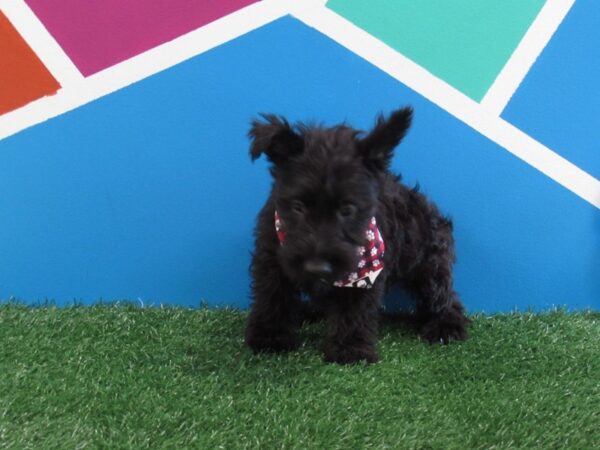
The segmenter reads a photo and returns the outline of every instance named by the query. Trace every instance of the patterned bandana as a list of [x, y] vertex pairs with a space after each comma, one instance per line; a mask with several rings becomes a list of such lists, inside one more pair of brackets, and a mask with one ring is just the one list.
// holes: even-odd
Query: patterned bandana
[[[373, 285], [377, 277], [381, 272], [384, 266], [383, 259], [385, 248], [384, 242], [380, 232], [377, 226], [375, 217], [373, 216], [365, 233], [366, 244], [357, 248], [358, 255], [361, 257], [357, 266], [356, 271], [350, 273], [342, 280], [336, 281], [332, 284], [337, 287], [350, 287], [370, 289]], [[275, 221], [275, 227], [280, 244], [284, 245], [285, 233], [282, 220], [276, 210], [274, 217]]]

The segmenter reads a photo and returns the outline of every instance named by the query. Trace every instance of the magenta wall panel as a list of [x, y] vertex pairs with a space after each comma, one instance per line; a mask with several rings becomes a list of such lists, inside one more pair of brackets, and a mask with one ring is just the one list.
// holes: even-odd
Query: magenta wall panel
[[252, 3], [257, 0], [25, 0], [83, 74], [87, 76], [195, 29]]

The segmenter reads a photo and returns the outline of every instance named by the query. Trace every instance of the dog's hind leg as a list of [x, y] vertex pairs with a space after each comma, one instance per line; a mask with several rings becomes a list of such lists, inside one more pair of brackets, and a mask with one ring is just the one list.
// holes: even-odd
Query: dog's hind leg
[[407, 287], [416, 298], [420, 334], [423, 338], [432, 343], [447, 343], [454, 341], [466, 340], [467, 335], [467, 327], [470, 321], [465, 315], [464, 308], [453, 288], [452, 266], [454, 262], [454, 246], [451, 222], [444, 219], [438, 219], [432, 228], [433, 238], [428, 248], [425, 259], [412, 271]]

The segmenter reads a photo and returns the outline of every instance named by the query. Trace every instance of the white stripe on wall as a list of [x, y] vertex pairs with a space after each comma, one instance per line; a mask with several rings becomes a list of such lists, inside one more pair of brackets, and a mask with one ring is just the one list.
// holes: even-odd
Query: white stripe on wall
[[500, 115], [528, 72], [574, 4], [576, 0], [547, 0], [547, 1], [511, 56], [481, 101], [481, 105], [493, 114]]

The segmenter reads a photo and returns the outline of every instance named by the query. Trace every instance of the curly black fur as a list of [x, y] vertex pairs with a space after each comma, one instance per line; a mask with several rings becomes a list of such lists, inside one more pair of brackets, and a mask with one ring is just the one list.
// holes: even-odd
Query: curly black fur
[[[249, 135], [252, 140], [250, 153], [253, 160], [264, 153], [272, 164], [271, 171], [274, 180], [271, 193], [258, 217], [255, 233], [256, 241], [251, 267], [253, 301], [246, 329], [246, 343], [254, 351], [280, 352], [296, 348], [298, 344], [296, 333], [307, 310], [320, 312], [329, 324], [324, 346], [325, 361], [345, 364], [363, 360], [374, 363], [378, 358], [376, 348], [378, 312], [384, 293], [394, 284], [402, 284], [416, 299], [416, 316], [421, 336], [432, 343], [465, 340], [468, 322], [462, 305], [453, 288], [452, 267], [455, 259], [452, 225], [423, 194], [400, 183], [400, 177], [388, 171], [394, 149], [406, 134], [412, 120], [412, 108], [403, 108], [394, 112], [387, 118], [379, 117], [373, 130], [366, 135], [344, 125], [329, 128], [299, 124], [292, 126], [285, 119], [272, 115], [263, 115], [263, 121], [254, 120]], [[331, 282], [341, 278], [357, 265], [356, 247], [363, 244], [365, 228], [374, 215], [386, 244], [384, 268], [371, 289], [334, 287]], [[274, 214], [277, 209], [286, 227], [285, 245], [280, 245], [274, 226]], [[326, 273], [315, 274], [307, 269], [307, 261], [319, 261], [328, 267]], [[310, 295], [310, 309], [300, 298], [301, 291]]]

